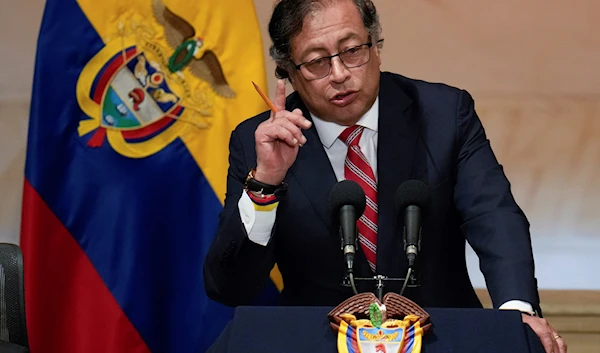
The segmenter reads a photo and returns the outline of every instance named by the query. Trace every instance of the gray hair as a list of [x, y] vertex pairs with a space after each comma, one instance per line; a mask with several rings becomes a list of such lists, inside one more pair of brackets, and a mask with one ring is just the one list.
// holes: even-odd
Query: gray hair
[[[340, 0], [280, 0], [275, 7], [269, 25], [269, 32], [272, 42], [272, 44], [269, 51], [270, 55], [277, 65], [275, 72], [276, 77], [283, 79], [289, 78], [288, 70], [294, 69], [290, 61], [291, 49], [291, 40], [302, 31], [303, 22], [306, 16], [316, 11], [317, 9]], [[381, 27], [375, 6], [371, 0], [352, 0], [359, 12], [364, 26], [373, 42], [380, 48], [379, 42], [381, 31]]]

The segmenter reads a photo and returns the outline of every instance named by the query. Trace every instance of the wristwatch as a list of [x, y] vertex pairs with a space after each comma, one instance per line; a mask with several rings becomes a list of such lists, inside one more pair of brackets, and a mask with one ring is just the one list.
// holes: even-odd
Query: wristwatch
[[278, 185], [274, 185], [263, 183], [255, 179], [254, 176], [256, 171], [254, 168], [249, 171], [245, 181], [244, 189], [252, 192], [256, 195], [268, 196], [273, 195], [279, 199], [283, 199], [287, 193], [288, 185], [284, 182]]

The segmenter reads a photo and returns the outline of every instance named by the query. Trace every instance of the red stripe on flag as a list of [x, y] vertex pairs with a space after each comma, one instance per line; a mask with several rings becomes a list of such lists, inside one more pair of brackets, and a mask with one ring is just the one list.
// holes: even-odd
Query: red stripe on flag
[[42, 199], [35, 189], [25, 180], [23, 199], [23, 212], [21, 236], [21, 247], [23, 252], [25, 275], [25, 295], [28, 332], [31, 353], [103, 353], [107, 352], [116, 353], [143, 353], [150, 352], [145, 343], [118, 304], [79, 245]]
[[[162, 129], [170, 123], [174, 119], [166, 116], [153, 123], [142, 128], [137, 129], [133, 130], [126, 130], [122, 131], [122, 134], [125, 139], [129, 139], [142, 138], [152, 134]], [[178, 107], [177, 111], [178, 113], [180, 107]]]

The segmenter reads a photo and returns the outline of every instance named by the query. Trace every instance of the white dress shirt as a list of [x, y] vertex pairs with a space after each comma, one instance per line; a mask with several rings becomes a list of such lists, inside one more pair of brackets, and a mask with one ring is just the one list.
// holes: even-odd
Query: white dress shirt
[[[244, 190], [238, 203], [241, 218], [250, 240], [263, 246], [267, 245], [270, 239], [273, 227], [275, 223], [277, 207], [269, 211], [256, 211], [252, 201]], [[348, 127], [323, 120], [311, 113], [311, 116], [319, 137], [331, 164], [338, 181], [344, 180], [344, 164], [348, 148], [346, 144], [337, 137]], [[378, 133], [379, 107], [379, 98], [377, 98], [373, 105], [356, 124], [365, 127], [359, 141], [359, 147], [368, 160], [377, 181], [378, 180], [377, 161]], [[531, 313], [533, 309], [531, 304], [518, 300], [512, 300], [503, 304], [500, 309], [525, 311]]]

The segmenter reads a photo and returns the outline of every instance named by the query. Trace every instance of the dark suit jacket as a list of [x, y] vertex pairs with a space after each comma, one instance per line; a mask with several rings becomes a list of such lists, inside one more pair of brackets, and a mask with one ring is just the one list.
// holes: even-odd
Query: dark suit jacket
[[[428, 83], [389, 73], [382, 73], [379, 93], [378, 172], [379, 233], [377, 243], [377, 273], [391, 277], [405, 277], [406, 261], [403, 249], [402, 224], [394, 205], [395, 191], [401, 183], [409, 179], [423, 180], [431, 188], [431, 205], [424, 221], [418, 267], [421, 286], [404, 294], [424, 307], [481, 307], [469, 279], [465, 258], [465, 239], [469, 242], [479, 256], [481, 268], [495, 307], [513, 299], [529, 302], [537, 309], [539, 302], [527, 219], [514, 200], [507, 180], [492, 151], [481, 123], [474, 110], [474, 103], [469, 93], [445, 85]], [[337, 180], [314, 126], [304, 133], [308, 141], [300, 150], [296, 161], [289, 170], [285, 179], [289, 186], [288, 197], [280, 202], [271, 241], [265, 248], [249, 240], [239, 214], [238, 203], [248, 171], [256, 165], [254, 133], [258, 125], [270, 116], [265, 112], [240, 124], [231, 135], [229, 168], [225, 206], [220, 217], [220, 226], [205, 261], [204, 271], [205, 285], [209, 297], [229, 305], [249, 304], [268, 279], [269, 272], [276, 262], [285, 281], [281, 299], [283, 305], [336, 305], [353, 294], [349, 288], [341, 286], [345, 270], [338, 231], [328, 207], [328, 193]], [[359, 248], [354, 270], [359, 277], [371, 276], [366, 260]], [[287, 98], [286, 110], [300, 108], [310, 120], [310, 114], [296, 92]], [[359, 291], [373, 291], [373, 284], [359, 286]], [[388, 286], [388, 290], [399, 291], [399, 284]]]

